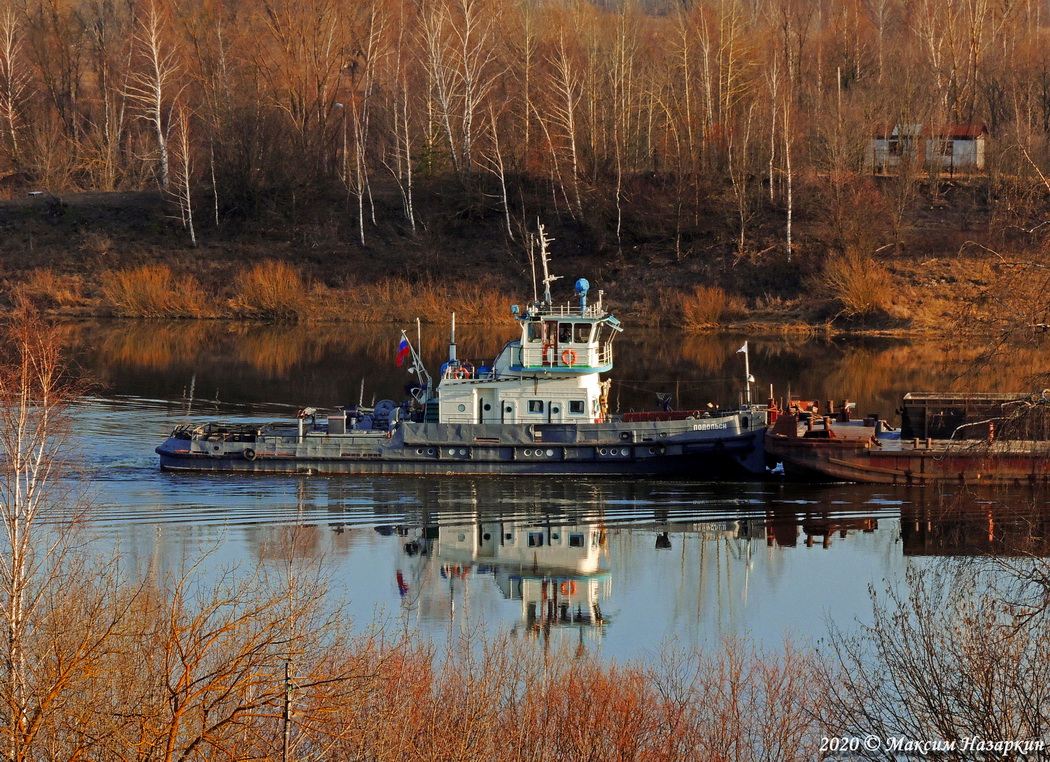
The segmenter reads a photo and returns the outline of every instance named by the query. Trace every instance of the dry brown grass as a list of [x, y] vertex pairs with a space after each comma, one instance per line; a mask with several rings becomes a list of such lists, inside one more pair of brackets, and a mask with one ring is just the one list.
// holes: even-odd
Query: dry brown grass
[[894, 294], [894, 285], [892, 276], [887, 269], [871, 257], [848, 250], [846, 254], [829, 258], [822, 274], [816, 279], [823, 296], [833, 299], [839, 306], [843, 316], [850, 318], [870, 318], [888, 315]]
[[16, 285], [11, 292], [15, 303], [40, 309], [66, 308], [78, 306], [84, 303], [82, 279], [78, 276], [61, 276], [48, 267], [32, 270], [26, 280]]
[[695, 287], [692, 291], [679, 296], [680, 314], [679, 323], [686, 331], [703, 331], [712, 330], [742, 316], [747, 310], [742, 298], [728, 294], [721, 287], [700, 285]]
[[386, 323], [412, 321], [419, 317], [424, 324], [446, 322], [453, 311], [458, 323], [468, 324], [510, 323], [511, 319], [509, 309], [513, 300], [498, 288], [486, 284], [450, 285], [432, 281], [410, 282], [398, 277], [366, 285], [350, 284], [340, 293], [337, 308], [341, 310], [343, 319], [368, 323]]
[[116, 314], [124, 317], [145, 318], [155, 318], [207, 317], [215, 314], [208, 308], [212, 301], [207, 299], [197, 279], [190, 275], [176, 276], [167, 265], [145, 265], [137, 268], [103, 272], [101, 276], [103, 302]]
[[314, 311], [311, 305], [310, 290], [297, 270], [287, 263], [276, 260], [266, 260], [237, 275], [235, 279], [235, 296], [232, 303], [234, 311], [238, 316], [259, 319], [290, 321], [305, 319]]

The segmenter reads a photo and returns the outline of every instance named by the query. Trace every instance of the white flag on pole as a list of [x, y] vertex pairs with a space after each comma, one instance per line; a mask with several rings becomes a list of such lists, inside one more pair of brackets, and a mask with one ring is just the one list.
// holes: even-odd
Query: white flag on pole
[[737, 353], [748, 353], [748, 343], [746, 340], [743, 345], [740, 349], [737, 350]]

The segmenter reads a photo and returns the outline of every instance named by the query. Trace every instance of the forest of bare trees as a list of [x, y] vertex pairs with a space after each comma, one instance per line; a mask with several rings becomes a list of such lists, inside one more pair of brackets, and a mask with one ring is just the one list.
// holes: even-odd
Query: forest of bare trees
[[[628, 0], [596, 3], [577, 0], [266, 0], [11, 0], [0, 14], [0, 164], [12, 176], [53, 191], [164, 188], [178, 205], [188, 231], [310, 198], [319, 188], [343, 188], [357, 239], [364, 243], [376, 226], [376, 198], [395, 199], [402, 231], [417, 228], [416, 191], [421, 182], [455, 183], [471, 199], [498, 209], [512, 238], [535, 212], [527, 198], [603, 232], [618, 246], [626, 228], [658, 229], [682, 248], [717, 209], [741, 254], [755, 250], [754, 228], [763, 211], [773, 210], [786, 221], [777, 246], [791, 257], [791, 207], [811, 203], [827, 210], [834, 246], [852, 245], [843, 209], [856, 208], [870, 162], [865, 155], [877, 124], [983, 124], [993, 137], [987, 174], [1012, 186], [1039, 187], [1050, 131], [1050, 14], [1040, 0]], [[884, 216], [892, 222], [909, 194], [908, 187], [881, 192]]]

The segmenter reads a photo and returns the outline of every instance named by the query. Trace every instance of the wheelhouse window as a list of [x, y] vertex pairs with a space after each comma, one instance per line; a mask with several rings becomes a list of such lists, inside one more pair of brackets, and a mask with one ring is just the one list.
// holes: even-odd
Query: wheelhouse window
[[536, 343], [541, 341], [543, 333], [543, 325], [539, 322], [531, 322], [527, 324], [527, 340], [531, 343]]
[[581, 533], [569, 533], [569, 547], [574, 547], [581, 548], [585, 547], [585, 536]]
[[544, 536], [542, 532], [529, 532], [528, 534], [527, 541], [528, 547], [540, 547], [544, 545]]
[[592, 323], [575, 323], [573, 329], [573, 343], [586, 344], [590, 342], [591, 331], [592, 327]]
[[544, 402], [541, 400], [528, 400], [528, 411], [531, 413], [538, 413], [542, 414], [544, 411]]
[[573, 400], [569, 402], [569, 414], [583, 414], [585, 411], [585, 402], [582, 400]]

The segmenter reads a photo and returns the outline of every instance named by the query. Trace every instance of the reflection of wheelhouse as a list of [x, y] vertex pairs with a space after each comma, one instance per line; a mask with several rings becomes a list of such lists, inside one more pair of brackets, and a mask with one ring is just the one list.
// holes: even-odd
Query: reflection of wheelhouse
[[479, 574], [490, 573], [506, 599], [522, 601], [522, 615], [530, 629], [566, 624], [579, 625], [602, 625], [607, 621], [601, 610], [601, 601], [611, 595], [611, 579], [608, 569], [608, 550], [604, 528], [592, 524], [550, 525], [498, 522], [481, 522], [474, 524], [441, 528], [440, 537], [435, 546], [435, 554], [445, 577], [463, 576], [472, 570]]

